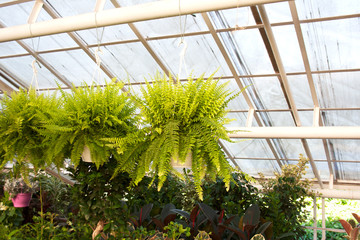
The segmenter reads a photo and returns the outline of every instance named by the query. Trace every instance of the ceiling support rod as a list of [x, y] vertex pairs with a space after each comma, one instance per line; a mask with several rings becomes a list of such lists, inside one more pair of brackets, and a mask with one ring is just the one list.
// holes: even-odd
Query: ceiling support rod
[[262, 138], [269, 139], [267, 138], [294, 139], [302, 139], [300, 138], [309, 139], [360, 139], [360, 126], [355, 127], [345, 126], [340, 127], [249, 127], [233, 128], [229, 128], [229, 130], [238, 131], [238, 132], [229, 134], [229, 138]]
[[[289, 1], [289, 5], [293, 20], [295, 29], [297, 36], [305, 69], [313, 101], [314, 107], [314, 118], [317, 118], [316, 123], [314, 122], [317, 126], [324, 126], [322, 118], [320, 112], [320, 108], [318, 99], [314, 82], [308, 57], [304, 40], [297, 11], [295, 1]], [[330, 178], [329, 179], [330, 183], [329, 185], [332, 189], [334, 178], [334, 172], [331, 161], [327, 140], [323, 138], [323, 144], [328, 165]]]
[[[209, 29], [211, 34], [227, 64], [236, 82], [240, 89], [243, 89], [244, 87], [234, 66], [230, 58], [219, 37], [216, 32], [214, 27], [207, 13], [202, 13], [202, 16], [206, 24]], [[263, 126], [263, 124], [259, 117], [255, 112], [255, 108], [249, 96], [245, 90], [242, 94], [244, 97], [249, 107], [249, 108], [254, 110], [254, 116], [259, 126]], [[276, 160], [280, 168], [282, 167], [282, 164], [276, 151], [271, 140], [270, 139], [266, 139], [266, 141]]]
[[[163, 18], [170, 17], [179, 16], [179, 0], [165, 0], [163, 1], [158, 1], [121, 8], [110, 9], [97, 12], [93, 12], [84, 14], [46, 21], [9, 27], [5, 29], [0, 29], [0, 42], [8, 41], [54, 34], [88, 29], [97, 27], [101, 27], [127, 23]], [[253, 5], [264, 4], [285, 1], [283, 0], [199, 0], [195, 1], [191, 0], [181, 0], [181, 14], [184, 15], [224, 9], [234, 8]]]

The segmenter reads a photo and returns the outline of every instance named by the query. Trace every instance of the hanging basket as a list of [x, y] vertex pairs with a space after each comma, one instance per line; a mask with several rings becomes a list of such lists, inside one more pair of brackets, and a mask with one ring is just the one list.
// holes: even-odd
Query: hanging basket
[[179, 159], [171, 159], [171, 164], [173, 168], [179, 172], [183, 172], [183, 169], [191, 169], [192, 167], [192, 156], [191, 152], [189, 152], [186, 157], [186, 159], [184, 163], [180, 163]]
[[30, 205], [30, 201], [31, 199], [32, 193], [18, 193], [15, 197], [11, 199], [15, 208], [19, 208], [28, 207]]
[[85, 145], [84, 148], [83, 152], [81, 158], [82, 156], [82, 160], [85, 162], [89, 162], [90, 163], [92, 162], [90, 149]]

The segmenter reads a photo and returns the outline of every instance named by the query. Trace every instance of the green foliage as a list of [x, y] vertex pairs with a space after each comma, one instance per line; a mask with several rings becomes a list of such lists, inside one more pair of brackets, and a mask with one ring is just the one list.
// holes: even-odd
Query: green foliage
[[9, 230], [14, 228], [19, 227], [23, 220], [22, 213], [22, 209], [17, 208], [13, 207], [11, 200], [9, 200], [10, 196], [8, 193], [5, 193], [3, 197], [0, 202], [0, 224], [4, 225]]
[[87, 223], [95, 229], [99, 221], [105, 222], [104, 230], [105, 234], [109, 234], [116, 229], [125, 227], [129, 216], [127, 207], [123, 202], [126, 190], [129, 185], [130, 179], [126, 173], [117, 175], [116, 177], [111, 179], [117, 160], [110, 158], [108, 162], [98, 169], [97, 169], [95, 165], [90, 163], [80, 162], [76, 169], [70, 169], [72, 176], [77, 183], [72, 188], [73, 202], [78, 204], [79, 210], [78, 220], [82, 223]]
[[137, 150], [129, 157], [133, 159], [140, 158], [134, 172], [131, 176], [134, 180], [135, 185], [139, 183], [146, 173], [153, 172], [158, 178], [158, 189], [160, 190], [170, 172], [178, 173], [172, 168], [171, 161], [176, 161], [183, 164], [188, 156], [192, 158], [192, 172], [196, 189], [200, 199], [202, 199], [201, 181], [207, 173], [210, 180], [214, 180], [217, 174], [224, 180], [227, 189], [229, 188], [232, 168], [226, 159], [218, 143], [219, 138], [230, 141], [227, 130], [223, 126], [231, 120], [226, 118], [228, 103], [238, 95], [226, 89], [228, 83], [221, 83], [211, 76], [205, 81], [202, 76], [195, 80], [191, 76], [185, 84], [179, 82], [175, 83], [172, 78], [156, 76], [151, 83], [147, 82], [141, 89], [142, 95], [134, 98], [140, 108], [145, 124], [149, 126], [144, 142], [139, 142]]
[[[0, 152], [2, 156], [0, 164], [0, 169], [9, 161], [13, 161], [14, 157], [18, 163], [29, 162], [36, 168], [42, 168], [53, 163], [52, 159], [44, 157], [47, 150], [51, 145], [48, 141], [45, 140], [45, 136], [43, 135], [44, 125], [43, 119], [49, 118], [51, 112], [57, 112], [59, 105], [55, 95], [38, 94], [34, 89], [31, 89], [27, 92], [21, 89], [17, 92], [12, 92], [10, 98], [7, 94], [1, 101], [0, 124]], [[56, 163], [59, 167], [59, 162]]]
[[[48, 141], [51, 142], [53, 147], [46, 153], [52, 158], [62, 160], [66, 157], [70, 157], [74, 164], [78, 165], [85, 146], [87, 146], [90, 150], [92, 161], [98, 167], [105, 163], [111, 155], [118, 156], [125, 151], [136, 137], [137, 127], [137, 118], [134, 105], [130, 101], [126, 93], [122, 92], [123, 84], [118, 82], [112, 82], [103, 87], [93, 85], [89, 86], [85, 84], [77, 89], [74, 85], [70, 93], [61, 90], [63, 105], [61, 111], [52, 116], [46, 123]], [[112, 150], [110, 142], [117, 143], [118, 147], [117, 152]]]
[[166, 226], [165, 225], [164, 230], [167, 232], [163, 235], [168, 238], [166, 239], [172, 240], [176, 240], [183, 236], [188, 237], [192, 234], [190, 234], [190, 229], [189, 227], [183, 228], [185, 227], [181, 224], [175, 222], [171, 222]]
[[[306, 172], [308, 160], [301, 155], [300, 156], [299, 161], [297, 165], [284, 165], [280, 174], [279, 173], [275, 173], [276, 178], [267, 180], [262, 176], [260, 183], [262, 185], [264, 194], [262, 199], [263, 203], [262, 209], [263, 216], [273, 222], [273, 228], [274, 236], [278, 237], [289, 232], [293, 232], [297, 239], [301, 239], [305, 235], [305, 231], [302, 225], [306, 220], [309, 212], [304, 209], [311, 203], [307, 201], [307, 197], [315, 195], [310, 190], [310, 180], [302, 180], [302, 178]], [[283, 239], [294, 239], [293, 235]]]
[[251, 205], [259, 202], [259, 196], [258, 189], [252, 185], [250, 181], [252, 181], [251, 177], [245, 174], [240, 172], [232, 173], [232, 180], [230, 183], [230, 188], [227, 192], [223, 181], [218, 178], [213, 182], [207, 182], [206, 180], [203, 186], [204, 192], [204, 198], [203, 203], [205, 203], [218, 211], [225, 209], [227, 214], [239, 214], [244, 213], [247, 208]]
[[[29, 223], [24, 225], [17, 229], [10, 231], [4, 231], [4, 237], [0, 239], [15, 240], [21, 240], [25, 239], [30, 240], [42, 240], [46, 239], [57, 240], [87, 240], [90, 238], [85, 235], [91, 235], [91, 229], [87, 226], [79, 224], [78, 226], [73, 226], [70, 221], [65, 225], [59, 225], [55, 220], [57, 215], [49, 213], [47, 213], [42, 216], [34, 216], [33, 223]], [[0, 235], [1, 237], [1, 230]]]
[[71, 200], [71, 186], [65, 183], [61, 180], [55, 177], [49, 175], [45, 173], [38, 174], [37, 179], [41, 185], [42, 191], [43, 196], [46, 196], [45, 200], [48, 201], [49, 208], [46, 210], [56, 214], [62, 217], [68, 216], [68, 210]]

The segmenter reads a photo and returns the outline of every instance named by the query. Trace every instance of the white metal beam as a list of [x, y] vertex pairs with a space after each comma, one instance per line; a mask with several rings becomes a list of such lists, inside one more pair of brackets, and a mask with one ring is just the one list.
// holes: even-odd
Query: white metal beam
[[228, 130], [234, 130], [238, 132], [229, 135], [230, 138], [264, 138], [266, 139], [271, 138], [294, 139], [302, 139], [300, 138], [309, 139], [360, 139], [360, 127], [351, 127], [346, 126], [342, 127], [261, 127], [239, 128], [233, 129], [232, 127]]
[[[20, 25], [6, 28], [7, 29], [0, 29], [0, 42], [2, 42], [27, 38], [54, 34], [82, 30], [98, 27], [100, 27], [149, 20], [177, 16], [179, 15], [179, 0], [164, 0], [162, 1], [156, 1], [148, 3], [135, 5], [122, 8], [118, 8], [72, 16], [37, 23]], [[254, 5], [271, 3], [285, 1], [283, 0], [199, 0], [195, 1], [191, 0], [181, 0], [181, 14], [183, 15], [218, 10]]]

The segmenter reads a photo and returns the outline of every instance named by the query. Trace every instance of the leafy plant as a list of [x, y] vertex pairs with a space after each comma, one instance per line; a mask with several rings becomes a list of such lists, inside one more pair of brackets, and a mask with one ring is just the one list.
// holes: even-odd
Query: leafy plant
[[227, 192], [222, 179], [218, 178], [213, 182], [209, 182], [205, 181], [203, 186], [204, 192], [204, 198], [203, 202], [218, 211], [226, 209], [226, 214], [234, 214], [236, 215], [244, 213], [248, 207], [249, 207], [253, 204], [259, 203], [259, 193], [257, 188], [252, 185], [251, 181], [255, 181], [249, 176], [244, 173], [240, 172], [232, 173], [232, 179], [230, 183], [230, 188]]
[[[348, 235], [349, 236], [346, 236], [347, 239], [354, 240], [360, 239], [360, 227], [359, 225], [355, 226], [355, 224], [351, 225], [350, 223], [343, 219], [341, 219], [339, 220], [341, 224], [345, 230]], [[352, 213], [352, 214], [356, 220], [360, 223], [360, 216], [355, 213]]]
[[300, 155], [298, 165], [283, 165], [281, 173], [275, 173], [275, 179], [270, 179], [266, 180], [263, 175], [261, 175], [260, 184], [262, 185], [264, 194], [262, 200], [264, 205], [261, 210], [265, 218], [271, 220], [273, 223], [273, 231], [275, 237], [282, 237], [285, 239], [293, 239], [295, 238], [288, 233], [293, 233], [296, 239], [300, 239], [305, 235], [305, 231], [302, 225], [307, 218], [309, 212], [305, 210], [305, 207], [310, 204], [306, 198], [309, 196], [314, 196], [310, 189], [311, 184], [308, 179], [302, 181], [302, 178], [306, 172], [307, 164], [309, 160]]
[[10, 196], [7, 192], [5, 194], [1, 200], [0, 205], [0, 222], [3, 226], [9, 230], [20, 226], [23, 220], [22, 213], [22, 211], [18, 208], [13, 207], [11, 201], [10, 199], [9, 201]]
[[116, 160], [110, 157], [109, 161], [97, 169], [93, 163], [80, 162], [76, 169], [69, 168], [76, 183], [72, 188], [72, 196], [73, 204], [77, 204], [79, 209], [78, 216], [78, 222], [90, 225], [97, 234], [96, 235], [104, 233], [108, 238], [113, 231], [125, 231], [129, 214], [127, 207], [123, 200], [126, 192], [129, 185], [130, 179], [126, 173], [120, 174], [116, 178], [111, 178], [114, 172], [114, 168], [116, 167]]
[[2, 151], [2, 156], [0, 164], [0, 169], [9, 161], [16, 159], [18, 164], [30, 162], [36, 169], [45, 167], [54, 163], [58, 166], [62, 166], [62, 162], [57, 162], [50, 158], [45, 157], [46, 153], [51, 145], [48, 141], [45, 141], [45, 136], [41, 133], [44, 128], [43, 118], [49, 118], [51, 111], [56, 113], [59, 107], [59, 103], [54, 94], [52, 95], [38, 94], [34, 89], [26, 90], [21, 89], [11, 93], [11, 96], [5, 95], [5, 97], [1, 99], [0, 126], [0, 154]]
[[188, 237], [191, 235], [189, 227], [184, 228], [183, 225], [175, 222], [170, 222], [166, 227], [165, 225], [164, 230], [167, 232], [163, 234], [166, 238], [167, 239], [171, 240], [175, 240], [180, 239], [183, 235], [184, 237]]
[[[146, 134], [144, 141], [139, 142], [136, 151], [126, 156], [122, 161], [134, 162], [138, 159], [135, 170], [131, 176], [134, 180], [135, 185], [139, 183], [146, 173], [151, 172], [159, 178], [158, 189], [160, 190], [170, 172], [177, 174], [171, 163], [172, 161], [185, 163], [187, 157], [192, 157], [192, 163], [191, 168], [196, 190], [201, 200], [203, 196], [201, 181], [207, 173], [210, 180], [215, 180], [215, 176], [219, 175], [225, 182], [225, 187], [229, 189], [232, 169], [218, 143], [219, 139], [230, 141], [227, 130], [223, 126], [231, 120], [226, 118], [228, 103], [238, 95], [226, 89], [227, 84], [214, 79], [212, 74], [206, 81], [202, 76], [195, 80], [190, 76], [187, 82], [183, 84], [171, 78], [156, 76], [151, 83], [147, 82], [141, 89], [142, 95], [134, 98], [141, 109], [141, 114], [144, 120]], [[126, 170], [120, 165], [118, 170]]]
[[[126, 150], [128, 146], [136, 139], [137, 125], [137, 117], [135, 113], [135, 108], [126, 93], [122, 92], [123, 84], [119, 82], [112, 82], [103, 87], [93, 85], [89, 86], [85, 84], [77, 89], [74, 85], [70, 93], [60, 89], [62, 95], [63, 105], [62, 111], [48, 121], [46, 125], [48, 140], [54, 146], [48, 154], [53, 158], [58, 159], [63, 159], [69, 155], [74, 164], [78, 165], [85, 146], [90, 150], [92, 162], [98, 167], [105, 163], [111, 155], [118, 156]], [[113, 151], [107, 140], [117, 137], [117, 151]]]
[[192, 209], [193, 210], [189, 213], [180, 209], [173, 209], [172, 211], [175, 213], [179, 214], [184, 219], [179, 220], [179, 223], [186, 227], [189, 227], [190, 229], [191, 236], [194, 237], [199, 233], [199, 229], [206, 223], [207, 219], [200, 209], [199, 205], [197, 205]]
[[49, 175], [44, 172], [37, 175], [37, 179], [41, 185], [42, 189], [42, 195], [44, 196], [44, 200], [48, 202], [49, 208], [46, 210], [58, 215], [61, 217], [65, 217], [68, 213], [71, 200], [71, 187], [67, 184], [61, 180], [55, 177]]
[[177, 208], [174, 207], [176, 206], [171, 203], [169, 203], [164, 206], [158, 218], [153, 217], [152, 220], [152, 221], [156, 226], [159, 231], [164, 232], [166, 231], [165, 227], [167, 227], [170, 223], [174, 221], [176, 217], [176, 215], [172, 210]]
[[273, 222], [267, 221], [261, 221], [259, 205], [255, 204], [247, 209], [245, 213], [241, 218], [237, 217], [233, 218], [229, 225], [224, 225], [225, 228], [234, 233], [230, 236], [235, 239], [244, 240], [248, 240], [258, 234], [267, 235], [267, 239], [271, 239], [273, 233], [269, 232], [265, 233], [269, 228]]

